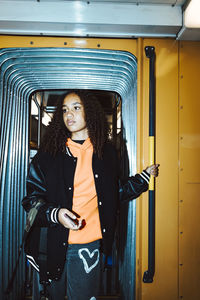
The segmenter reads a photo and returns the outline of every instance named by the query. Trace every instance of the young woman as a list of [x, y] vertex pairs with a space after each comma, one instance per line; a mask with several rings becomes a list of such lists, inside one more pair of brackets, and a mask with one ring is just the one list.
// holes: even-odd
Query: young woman
[[41, 287], [39, 283], [39, 274], [41, 283], [46, 283], [50, 299], [64, 299], [66, 289], [68, 300], [91, 300], [96, 299], [99, 287], [100, 263], [100, 253], [109, 254], [112, 248], [118, 199], [121, 201], [130, 200], [137, 197], [143, 192], [147, 190], [150, 174], [158, 176], [158, 165], [152, 165], [141, 173], [129, 178], [123, 184], [119, 180], [117, 155], [113, 146], [108, 141], [108, 128], [105, 116], [100, 104], [93, 95], [84, 91], [72, 91], [61, 99], [40, 149], [30, 165], [27, 181], [27, 195], [23, 200], [23, 206], [27, 212], [40, 202], [40, 207], [30, 233], [26, 241], [25, 249], [29, 262], [34, 266], [33, 283], [33, 299], [38, 300]]

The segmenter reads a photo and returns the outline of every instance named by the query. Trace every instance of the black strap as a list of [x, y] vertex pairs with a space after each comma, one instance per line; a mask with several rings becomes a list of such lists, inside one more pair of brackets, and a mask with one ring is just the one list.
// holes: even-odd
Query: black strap
[[6, 298], [9, 295], [13, 287], [13, 285], [17, 270], [24, 243], [32, 226], [34, 222], [40, 207], [43, 205], [44, 205], [44, 201], [41, 199], [40, 199], [34, 203], [27, 216], [26, 224], [23, 236], [21, 245], [19, 249], [18, 256], [14, 270], [6, 288], [5, 292]]
[[43, 286], [43, 290], [40, 293], [40, 300], [46, 299], [50, 299], [48, 297], [47, 285], [51, 284], [50, 283], [48, 276], [47, 270], [47, 238], [48, 228], [46, 227], [41, 227], [40, 231], [40, 235], [39, 250], [38, 262], [40, 269], [40, 275], [39, 273], [40, 280], [40, 284], [44, 285]]
[[22, 243], [19, 249], [18, 256], [13, 272], [11, 277], [8, 283], [7, 287], [5, 291], [5, 295], [7, 298], [10, 293], [13, 287], [13, 285], [16, 274], [19, 263], [20, 258], [22, 251], [25, 240], [27, 236], [27, 231], [24, 231], [22, 242]]
[[47, 232], [48, 228], [46, 227], [41, 227], [40, 230], [40, 234], [39, 251], [38, 262], [40, 269], [40, 283], [43, 284], [48, 284], [49, 280], [48, 281], [47, 266]]

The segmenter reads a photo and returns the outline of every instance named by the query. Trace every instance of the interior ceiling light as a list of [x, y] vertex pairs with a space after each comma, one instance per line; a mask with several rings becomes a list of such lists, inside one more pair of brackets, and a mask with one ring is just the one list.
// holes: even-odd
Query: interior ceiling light
[[184, 23], [185, 27], [190, 28], [200, 28], [200, 0], [191, 0], [185, 10], [184, 15]]

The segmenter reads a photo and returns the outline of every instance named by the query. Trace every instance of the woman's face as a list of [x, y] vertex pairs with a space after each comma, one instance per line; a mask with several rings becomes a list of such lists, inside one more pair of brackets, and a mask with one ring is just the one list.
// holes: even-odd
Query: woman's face
[[63, 112], [63, 118], [65, 125], [67, 128], [71, 133], [71, 138], [75, 140], [85, 140], [88, 136], [88, 131], [86, 126], [84, 109], [83, 105], [79, 96], [74, 93], [72, 93], [67, 95], [64, 99], [62, 108]]

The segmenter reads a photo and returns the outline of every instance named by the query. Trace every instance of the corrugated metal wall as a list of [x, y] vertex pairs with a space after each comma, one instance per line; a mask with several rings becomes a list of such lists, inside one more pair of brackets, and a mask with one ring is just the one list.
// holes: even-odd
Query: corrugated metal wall
[[[123, 122], [126, 133], [124, 137], [127, 142], [127, 146], [130, 157], [131, 172], [135, 172], [136, 150], [136, 106], [137, 66], [135, 57], [127, 52], [83, 49], [41, 48], [10, 48], [1, 50], [0, 54], [1, 70], [1, 95], [1, 145], [0, 150], [2, 172], [0, 220], [1, 228], [1, 275], [2, 293], [7, 284], [17, 257], [17, 250], [22, 239], [24, 223], [24, 216], [21, 205], [21, 200], [25, 192], [25, 183], [28, 161], [28, 157], [29, 99], [31, 93], [37, 90], [78, 88], [113, 91], [119, 93], [122, 99]], [[120, 276], [125, 299], [133, 299], [134, 293], [135, 274], [134, 270], [135, 266], [135, 232], [135, 207], [133, 203], [129, 205], [128, 213], [129, 217], [125, 216], [128, 223], [127, 228], [123, 230], [127, 233], [127, 240], [123, 245], [123, 259], [120, 264], [121, 268]], [[20, 299], [23, 287], [23, 264], [20, 265], [11, 299]]]

